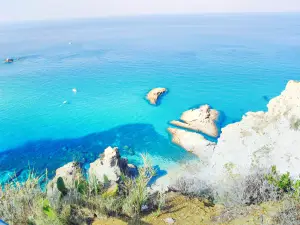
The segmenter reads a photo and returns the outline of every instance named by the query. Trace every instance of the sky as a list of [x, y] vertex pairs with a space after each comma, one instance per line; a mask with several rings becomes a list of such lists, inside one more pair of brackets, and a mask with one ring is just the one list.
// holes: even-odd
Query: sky
[[300, 0], [0, 0], [0, 21], [44, 20], [78, 18], [89, 18], [115, 16], [127, 16], [159, 14], [183, 14], [218, 13], [230, 13], [253, 12], [300, 12]]

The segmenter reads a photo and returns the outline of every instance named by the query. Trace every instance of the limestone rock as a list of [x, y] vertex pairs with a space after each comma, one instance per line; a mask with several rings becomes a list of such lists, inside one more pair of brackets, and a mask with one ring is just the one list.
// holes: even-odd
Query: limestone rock
[[172, 135], [172, 141], [173, 143], [178, 145], [186, 150], [195, 154], [201, 158], [201, 160], [205, 161], [209, 159], [211, 156], [213, 152], [215, 145], [216, 144], [207, 140], [200, 134], [179, 129], [173, 128], [168, 128], [168, 132]]
[[47, 188], [47, 195], [50, 197], [60, 196], [60, 192], [57, 187], [57, 181], [60, 177], [62, 178], [67, 189], [74, 188], [75, 186], [75, 181], [80, 179], [82, 178], [81, 169], [78, 163], [72, 162], [71, 162], [61, 167], [56, 170], [56, 174], [54, 178], [48, 183]]
[[118, 148], [107, 147], [101, 157], [92, 163], [90, 165], [89, 172], [88, 170], [89, 178], [91, 179], [95, 179], [99, 182], [104, 183], [106, 178], [111, 182], [113, 183], [118, 182], [121, 175], [121, 173], [123, 173], [129, 176], [133, 175], [129, 173], [134, 173], [134, 166], [129, 164], [128, 165], [127, 159], [121, 158], [119, 153]]
[[189, 129], [203, 133], [213, 137], [217, 137], [219, 135], [218, 128], [216, 124], [218, 120], [219, 114], [217, 110], [211, 109], [209, 105], [203, 105], [196, 109], [192, 109], [184, 112], [181, 116], [181, 118], [180, 119], [184, 122], [174, 120], [170, 122], [171, 124], [184, 128]]
[[290, 81], [280, 96], [276, 97], [269, 102], [267, 112], [249, 112], [243, 117], [241, 121], [227, 126], [222, 129], [222, 132], [210, 161], [212, 174], [223, 176], [226, 165], [230, 164], [234, 173], [246, 174], [254, 167], [264, 167], [269, 168], [274, 164], [280, 172], [284, 173], [288, 171], [294, 176], [298, 176], [300, 169], [300, 153], [299, 149], [300, 143], [300, 82]]
[[176, 220], [175, 222], [175, 219], [168, 217], [170, 218], [165, 218], [164, 221], [166, 224], [175, 224]]
[[156, 105], [158, 100], [161, 95], [167, 92], [167, 89], [165, 88], [156, 88], [152, 89], [147, 95], [147, 98], [152, 105]]

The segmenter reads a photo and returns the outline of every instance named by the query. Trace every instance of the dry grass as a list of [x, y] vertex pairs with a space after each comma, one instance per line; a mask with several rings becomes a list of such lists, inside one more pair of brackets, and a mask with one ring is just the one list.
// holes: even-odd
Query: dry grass
[[274, 219], [274, 223], [276, 224], [283, 225], [299, 225], [300, 223], [300, 201], [296, 199], [292, 198], [289, 198], [285, 200], [281, 211], [275, 215]]
[[37, 177], [30, 173], [28, 179], [24, 182], [15, 181], [7, 184], [2, 188], [0, 188], [0, 218], [11, 225], [45, 225], [51, 224], [55, 225], [66, 224], [80, 225], [89, 224], [98, 216], [126, 216], [139, 217], [143, 205], [147, 205], [151, 210], [155, 207], [162, 207], [162, 201], [153, 196], [150, 196], [146, 186], [155, 174], [155, 173], [148, 156], [142, 156], [144, 161], [144, 166], [139, 169], [139, 175], [134, 179], [123, 176], [121, 181], [117, 185], [116, 193], [111, 195], [106, 193], [108, 189], [105, 185], [91, 180], [88, 181], [84, 179], [74, 181], [74, 185], [68, 188], [66, 193], [47, 197], [47, 195], [40, 186], [41, 177]]
[[0, 189], [0, 216], [3, 220], [12, 225], [45, 224], [60, 224], [55, 217], [51, 215], [49, 216], [45, 213], [43, 209], [47, 205], [47, 200], [45, 194], [43, 193], [39, 184], [41, 177], [37, 177], [32, 173], [30, 173], [27, 180], [22, 183], [17, 180], [6, 185]]

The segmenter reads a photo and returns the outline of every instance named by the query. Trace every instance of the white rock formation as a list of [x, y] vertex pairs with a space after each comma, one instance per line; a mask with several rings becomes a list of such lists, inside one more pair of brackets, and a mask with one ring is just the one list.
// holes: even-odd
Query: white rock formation
[[47, 195], [50, 197], [55, 197], [60, 196], [60, 192], [57, 188], [57, 180], [59, 177], [63, 178], [64, 183], [66, 188], [69, 189], [74, 187], [75, 185], [75, 181], [80, 179], [81, 177], [82, 179], [81, 169], [78, 163], [72, 162], [71, 162], [61, 167], [56, 170], [56, 174], [54, 178], [47, 184]]
[[105, 176], [113, 183], [118, 181], [121, 175], [121, 173], [125, 173], [126, 175], [131, 176], [136, 172], [136, 168], [133, 164], [128, 164], [127, 160], [123, 158], [121, 158], [118, 149], [119, 148], [115, 148], [107, 147], [101, 157], [92, 163], [90, 165], [89, 171], [88, 171], [90, 180], [91, 179], [95, 179], [100, 182], [103, 183], [105, 178], [104, 179]]
[[[300, 175], [300, 82], [290, 81], [281, 95], [273, 99], [269, 102], [267, 112], [247, 112], [240, 122], [230, 124], [223, 128], [217, 144], [211, 143], [198, 134], [178, 129], [168, 128], [173, 137], [172, 141], [187, 150], [193, 152], [199, 156], [200, 160], [205, 163], [194, 162], [192, 169], [181, 169], [189, 174], [209, 183], [221, 185], [223, 181], [227, 182], [232, 179], [232, 175], [246, 175], [258, 168], [269, 168], [274, 165], [276, 166], [278, 171], [282, 173], [289, 172], [292, 176], [297, 177]], [[180, 174], [177, 169], [174, 173], [170, 173], [169, 177], [157, 182], [161, 186], [167, 180], [171, 186]], [[183, 177], [188, 176], [183, 173]]]
[[257, 166], [270, 168], [272, 165], [276, 165], [278, 170], [283, 173], [289, 171], [294, 176], [300, 175], [300, 82], [290, 81], [281, 95], [273, 99], [268, 103], [268, 112], [250, 112], [245, 115], [240, 122], [229, 125], [222, 129], [222, 133], [215, 148], [210, 162], [213, 174], [221, 175], [227, 169], [226, 165], [231, 165], [232, 172], [242, 174], [248, 173], [250, 169]]
[[153, 89], [148, 93], [146, 98], [147, 98], [152, 105], [156, 105], [158, 100], [160, 96], [166, 92], [167, 92], [167, 89], [165, 88], [155, 88]]
[[168, 128], [168, 132], [172, 135], [172, 142], [180, 146], [186, 150], [195, 154], [200, 157], [202, 161], [207, 161], [211, 158], [215, 145], [216, 144], [207, 140], [200, 134], [194, 132], [190, 132], [180, 129], [172, 128]]
[[217, 120], [218, 120], [219, 114], [217, 110], [211, 109], [209, 105], [203, 105], [196, 109], [192, 109], [184, 112], [181, 116], [181, 118], [180, 119], [184, 122], [174, 120], [170, 122], [171, 124], [184, 128], [189, 129], [203, 133], [213, 137], [218, 137], [219, 133], [218, 132], [218, 128], [216, 124]]

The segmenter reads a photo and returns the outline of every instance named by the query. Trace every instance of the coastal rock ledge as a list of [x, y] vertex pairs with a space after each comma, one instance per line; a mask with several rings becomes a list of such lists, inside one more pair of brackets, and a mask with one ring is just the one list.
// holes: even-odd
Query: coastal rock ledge
[[203, 105], [198, 108], [189, 110], [184, 112], [181, 116], [180, 118], [183, 122], [175, 120], [169, 122], [173, 125], [183, 128], [189, 129], [194, 131], [201, 132], [207, 135], [214, 137], [218, 137], [219, 134], [217, 124], [216, 124], [218, 120], [219, 116], [219, 112], [218, 111], [213, 109], [208, 105]]
[[203, 161], [208, 161], [212, 154], [216, 144], [207, 140], [200, 134], [194, 132], [190, 132], [180, 129], [172, 128], [168, 128], [168, 132], [172, 135], [172, 142], [177, 145], [190, 152], [198, 156]]
[[[128, 160], [125, 158], [121, 158], [118, 148], [107, 147], [104, 151], [96, 161], [90, 163], [90, 167], [88, 171], [88, 175], [89, 179], [98, 183], [102, 183], [107, 185], [112, 188], [117, 186], [117, 184], [120, 180], [121, 175], [123, 174], [128, 177], [134, 177], [138, 175], [138, 170], [136, 166], [131, 164], [128, 164]], [[55, 177], [47, 184], [47, 197], [54, 199], [61, 195], [61, 190], [57, 187], [60, 186], [67, 190], [75, 189], [76, 185], [76, 182], [80, 182], [85, 179], [81, 168], [79, 163], [75, 162], [70, 162], [59, 168], [56, 171]], [[57, 184], [61, 182], [61, 185]]]
[[210, 162], [212, 173], [221, 175], [224, 170], [224, 165], [232, 165], [232, 173], [247, 174], [252, 168], [269, 168], [274, 164], [280, 172], [284, 173], [288, 171], [294, 176], [298, 176], [300, 169], [300, 153], [299, 149], [300, 143], [300, 82], [293, 81], [289, 81], [284, 91], [277, 97], [271, 99], [267, 106], [267, 112], [249, 112], [243, 117], [241, 121], [227, 126], [222, 129], [222, 133], [215, 148]]
[[150, 103], [150, 104], [155, 105], [157, 104], [157, 102], [161, 96], [162, 95], [167, 92], [167, 89], [165, 88], [155, 88], [153, 89], [148, 93], [146, 97], [147, 99]]
[[[284, 91], [277, 97], [271, 99], [267, 106], [268, 110], [265, 112], [249, 112], [244, 115], [241, 121], [228, 125], [222, 129], [222, 133], [218, 139], [217, 144], [213, 144], [206, 140], [200, 135], [196, 133], [170, 128], [168, 129], [173, 137], [173, 142], [179, 145], [189, 151], [193, 152], [199, 156], [201, 161], [205, 158], [205, 175], [211, 180], [224, 180], [230, 167], [230, 174], [246, 175], [255, 170], [261, 168], [269, 168], [274, 165], [276, 166], [278, 171], [282, 173], [290, 172], [291, 176], [295, 177], [299, 176], [300, 166], [300, 153], [299, 149], [300, 143], [300, 82], [294, 81], [289, 81]], [[182, 116], [182, 120], [187, 122], [183, 127], [199, 131], [198, 123], [191, 124], [192, 119], [202, 111], [198, 110], [195, 112], [189, 112], [192, 116], [187, 120], [186, 114]], [[218, 115], [213, 113], [212, 120], [216, 119]], [[172, 124], [179, 125], [182, 123], [173, 123]], [[207, 105], [204, 111], [207, 111]]]

